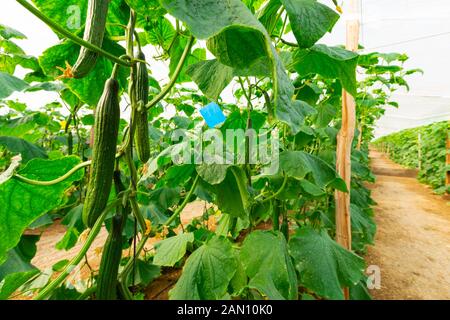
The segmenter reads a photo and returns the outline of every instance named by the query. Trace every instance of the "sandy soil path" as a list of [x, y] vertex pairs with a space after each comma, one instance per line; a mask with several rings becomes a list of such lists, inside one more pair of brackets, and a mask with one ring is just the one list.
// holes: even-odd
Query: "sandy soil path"
[[369, 248], [367, 259], [369, 265], [378, 265], [381, 270], [381, 289], [371, 291], [374, 299], [450, 299], [450, 206], [447, 200], [433, 194], [431, 190], [416, 180], [413, 173], [394, 163], [383, 154], [376, 151], [371, 151], [372, 167], [377, 177], [376, 183], [370, 186], [373, 197], [377, 204], [375, 208], [375, 216], [378, 228], [374, 246]]

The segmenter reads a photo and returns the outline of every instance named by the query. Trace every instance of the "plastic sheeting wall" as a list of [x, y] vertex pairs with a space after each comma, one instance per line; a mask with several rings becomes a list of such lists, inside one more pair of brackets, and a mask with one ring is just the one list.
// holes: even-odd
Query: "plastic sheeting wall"
[[[437, 121], [450, 119], [450, 1], [446, 0], [360, 0], [361, 13], [360, 14], [361, 26], [360, 43], [369, 51], [392, 52], [406, 53], [410, 58], [405, 66], [409, 68], [419, 68], [424, 71], [424, 75], [417, 74], [409, 77], [410, 91], [399, 91], [392, 97], [401, 105], [398, 109], [387, 107], [385, 115], [378, 123], [376, 135], [380, 136], [409, 127], [413, 127]], [[343, 43], [345, 32], [345, 23], [343, 18], [336, 26], [332, 34], [326, 36], [322, 41], [328, 44], [338, 44]], [[320, 1], [327, 4], [331, 1]]]

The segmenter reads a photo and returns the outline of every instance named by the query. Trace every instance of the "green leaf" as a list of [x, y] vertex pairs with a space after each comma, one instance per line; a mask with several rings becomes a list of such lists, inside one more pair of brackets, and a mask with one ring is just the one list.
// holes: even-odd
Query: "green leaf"
[[79, 235], [80, 235], [77, 229], [72, 227], [72, 228], [67, 229], [67, 230], [62, 239], [56, 243], [55, 248], [59, 250], [69, 250], [75, 246], [78, 240]]
[[362, 280], [358, 282], [359, 283], [354, 286], [350, 287], [350, 299], [353, 300], [372, 300], [371, 296], [367, 287], [366, 279], [364, 277]]
[[185, 254], [188, 243], [192, 243], [194, 241], [194, 237], [193, 233], [183, 233], [176, 236], [171, 237], [161, 241], [155, 245], [156, 251], [153, 262], [155, 265], [164, 266], [174, 266]]
[[22, 272], [18, 272], [7, 275], [0, 283], [0, 300], [5, 300], [13, 294], [19, 288], [33, 277], [39, 273], [39, 269], [33, 269], [33, 270]]
[[297, 279], [294, 267], [290, 256], [289, 256], [287, 244], [285, 238], [280, 232], [274, 233], [270, 231], [254, 231], [247, 236], [241, 249], [240, 255], [241, 261], [247, 275], [250, 279], [248, 286], [256, 289], [270, 299], [278, 300], [285, 299], [297, 299]]
[[6, 262], [0, 265], [0, 300], [6, 299], [32, 277], [39, 273], [39, 270], [31, 264], [31, 260], [35, 256], [37, 249], [36, 244], [40, 237], [35, 235], [25, 235], [21, 237], [20, 241], [16, 247], [8, 251]]
[[139, 14], [138, 17], [141, 16], [148, 17], [152, 19], [156, 17], [158, 17], [163, 16], [166, 12], [161, 6], [158, 0], [126, 0], [127, 4], [132, 8]]
[[227, 291], [227, 288], [236, 271], [237, 265], [237, 261], [230, 242], [226, 239], [221, 237], [215, 236], [195, 251], [187, 260], [182, 274], [174, 288], [168, 293], [171, 300], [213, 300], [223, 298]]
[[318, 197], [326, 194], [323, 190], [307, 180], [301, 180], [300, 183], [301, 186], [304, 191], [313, 196]]
[[175, 165], [170, 167], [166, 172], [164, 176], [160, 181], [165, 183], [165, 185], [171, 188], [173, 188], [184, 184], [191, 176], [195, 169], [195, 166], [192, 164], [184, 164], [182, 165]]
[[[65, 189], [71, 185], [73, 181], [80, 180], [83, 176], [83, 170], [79, 171], [60, 183], [50, 186], [40, 186], [27, 184], [16, 179], [11, 179], [0, 185], [0, 201], [2, 205], [0, 208], [0, 264], [4, 262], [7, 250], [13, 248], [18, 242], [23, 232], [28, 225], [45, 213], [64, 204], [66, 201], [64, 194]], [[77, 156], [71, 156], [54, 160], [33, 159], [18, 173], [30, 179], [45, 181], [56, 179], [64, 174], [81, 161]]]
[[[21, 138], [29, 138], [30, 133], [32, 136], [34, 131], [39, 133], [38, 127], [44, 126], [48, 124], [50, 119], [49, 115], [40, 112], [36, 112], [25, 116], [16, 118], [10, 119], [6, 122], [0, 126], [0, 135], [5, 136], [9, 136]], [[58, 130], [61, 128], [58, 124]]]
[[[250, 196], [247, 189], [247, 180], [245, 172], [240, 167], [233, 167], [227, 171], [225, 179], [220, 183], [214, 186], [216, 195], [216, 204], [220, 210], [235, 217], [245, 218], [249, 214], [250, 200]], [[229, 200], [233, 198], [233, 202]]]
[[292, 67], [298, 72], [300, 76], [306, 76], [310, 74], [319, 74], [325, 78], [334, 79], [339, 79], [346, 90], [355, 97], [356, 93], [356, 67], [358, 59], [358, 54], [338, 47], [330, 47], [321, 44], [319, 45], [315, 45], [309, 49], [300, 49], [294, 52]]
[[372, 217], [367, 214], [365, 209], [363, 210], [355, 204], [351, 203], [350, 206], [351, 214], [352, 236], [352, 246], [353, 250], [364, 250], [364, 245], [369, 244], [373, 244], [374, 237], [376, 232], [376, 225]]
[[9, 39], [13, 38], [20, 39], [26, 39], [26, 36], [22, 33], [21, 32], [9, 27], [2, 24], [0, 24], [0, 36], [4, 38], [5, 39]]
[[[81, 100], [92, 107], [96, 105], [103, 91], [105, 81], [110, 77], [114, 63], [104, 57], [100, 56], [97, 60], [96, 64], [92, 71], [85, 77], [80, 79], [64, 79], [63, 81], [72, 92]], [[39, 58], [40, 64], [46, 75], [55, 78], [62, 73], [56, 67], [58, 66], [64, 68], [66, 61], [73, 66], [78, 56], [79, 46], [70, 41], [66, 41], [61, 44], [46, 49]], [[103, 44], [103, 49], [117, 56], [125, 54], [124, 48], [105, 37]], [[122, 88], [127, 88], [126, 78], [129, 68], [120, 68], [119, 77], [119, 82]]]
[[25, 140], [16, 137], [0, 136], [0, 145], [4, 145], [8, 150], [14, 153], [20, 153], [22, 157], [22, 163], [26, 163], [30, 160], [36, 158], [46, 158], [48, 157], [45, 150]]
[[0, 71], [0, 99], [3, 99], [8, 97], [13, 93], [17, 91], [21, 91], [29, 87], [28, 83], [14, 76], [7, 73], [3, 72]]
[[331, 30], [339, 18], [339, 15], [326, 5], [320, 3], [315, 0], [281, 0], [288, 14], [290, 23], [294, 34], [300, 47], [303, 48], [308, 48], [312, 46], [327, 32], [331, 31]]
[[328, 233], [324, 229], [317, 231], [307, 225], [298, 229], [295, 235], [290, 239], [289, 246], [290, 254], [294, 259], [296, 268], [299, 273], [299, 283], [322, 297], [330, 299], [344, 299], [342, 288], [346, 286], [353, 286], [363, 277], [365, 264], [363, 259], [351, 252], [345, 249], [329, 237]]
[[287, 175], [300, 180], [305, 178], [307, 174], [311, 173], [315, 182], [319, 187], [323, 188], [328, 185], [336, 179], [337, 175], [334, 169], [324, 161], [316, 156], [307, 153], [302, 151], [285, 151], [280, 154], [280, 167]]
[[8, 275], [14, 273], [21, 272], [25, 272], [37, 269], [31, 263], [31, 261], [35, 255], [37, 251], [36, 243], [40, 240], [40, 236], [34, 235], [23, 235], [20, 240], [16, 247], [8, 251], [7, 255], [7, 259], [0, 267], [0, 280], [4, 279]]
[[136, 262], [134, 277], [133, 276], [133, 272], [130, 273], [127, 280], [128, 285], [132, 286], [134, 278], [134, 285], [139, 285], [145, 287], [147, 285], [161, 274], [161, 268], [153, 264], [140, 260], [142, 259], [137, 259]]
[[318, 128], [320, 128], [327, 127], [332, 120], [333, 120], [336, 115], [337, 111], [336, 107], [330, 104], [326, 103], [327, 104], [319, 105], [317, 108], [317, 114], [314, 120], [314, 121]]
[[229, 169], [230, 165], [220, 164], [207, 164], [203, 163], [201, 164], [196, 166], [196, 170], [200, 177], [204, 180], [210, 184], [215, 185], [220, 183], [226, 178], [228, 167]]
[[[39, 10], [49, 17], [55, 22], [72, 32], [76, 31], [83, 27], [87, 13], [88, 1], [78, 0], [54, 1], [50, 2], [45, 0], [33, 0], [33, 2]], [[110, 23], [121, 23], [122, 25], [126, 25], [129, 17], [129, 9], [124, 0], [111, 0], [109, 6], [107, 22]], [[123, 35], [123, 29], [116, 26], [107, 25], [106, 26], [107, 31], [112, 35]]]
[[174, 28], [170, 22], [165, 17], [161, 16], [155, 20], [151, 20], [145, 23], [144, 29], [148, 32], [146, 34], [146, 38], [149, 43], [153, 45], [158, 45], [164, 49], [168, 49], [176, 32]]
[[2, 50], [2, 55], [3, 53], [14, 54], [23, 54], [25, 53], [18, 45], [13, 42], [9, 40], [1, 40], [0, 38], [0, 48], [4, 50]]
[[187, 68], [186, 73], [197, 84], [199, 88], [204, 94], [208, 98], [214, 101], [217, 101], [221, 93], [225, 88], [229, 84], [233, 78], [233, 68], [225, 65], [215, 59], [213, 60], [201, 61], [201, 62], [191, 65]]

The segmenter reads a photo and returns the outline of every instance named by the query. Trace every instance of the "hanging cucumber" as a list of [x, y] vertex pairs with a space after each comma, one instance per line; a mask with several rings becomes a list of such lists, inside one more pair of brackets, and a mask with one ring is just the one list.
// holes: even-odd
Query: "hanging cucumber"
[[[146, 106], [148, 102], [149, 84], [148, 71], [145, 62], [138, 62], [136, 69], [136, 80], [135, 93], [137, 105], [134, 111], [134, 121], [136, 121], [136, 127], [135, 140], [138, 156], [141, 162], [147, 162], [150, 157], [149, 132], [148, 129], [148, 118]], [[140, 51], [137, 58], [140, 60], [145, 61], [145, 57], [144, 52]]]
[[[128, 201], [125, 207], [121, 204], [118, 209], [117, 213], [112, 217], [112, 226], [104, 247], [103, 250], [97, 282], [96, 298], [99, 300], [115, 300], [117, 297], [118, 272], [122, 255], [122, 232], [125, 226], [128, 215], [131, 211]], [[120, 171], [114, 171], [114, 177], [115, 187], [117, 194], [125, 189], [120, 178]]]
[[[110, 0], [89, 0], [88, 3], [87, 15], [84, 32], [83, 39], [88, 42], [101, 48], [102, 46], [104, 36], [108, 10]], [[84, 47], [81, 47], [78, 58], [71, 71], [74, 78], [80, 78], [84, 77], [94, 68], [98, 55], [99, 54]]]
[[82, 215], [83, 221], [87, 227], [92, 227], [106, 206], [111, 188], [113, 176], [117, 141], [120, 117], [119, 98], [119, 82], [115, 79], [118, 66], [117, 64], [114, 68], [112, 76], [106, 81], [103, 92], [95, 111], [94, 136], [91, 169], [91, 173]]

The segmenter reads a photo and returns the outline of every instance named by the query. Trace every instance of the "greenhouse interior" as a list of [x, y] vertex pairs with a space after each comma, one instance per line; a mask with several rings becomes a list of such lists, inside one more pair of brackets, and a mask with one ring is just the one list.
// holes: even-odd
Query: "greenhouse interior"
[[306, 305], [312, 300], [410, 300], [450, 300], [450, 62], [450, 1], [441, 0], [172, 0], [6, 0], [0, 12], [0, 300], [175, 300], [174, 305], [151, 304], [177, 316], [218, 317], [221, 310], [192, 300], [222, 300], [224, 314], [261, 317], [281, 312], [283, 304]]

